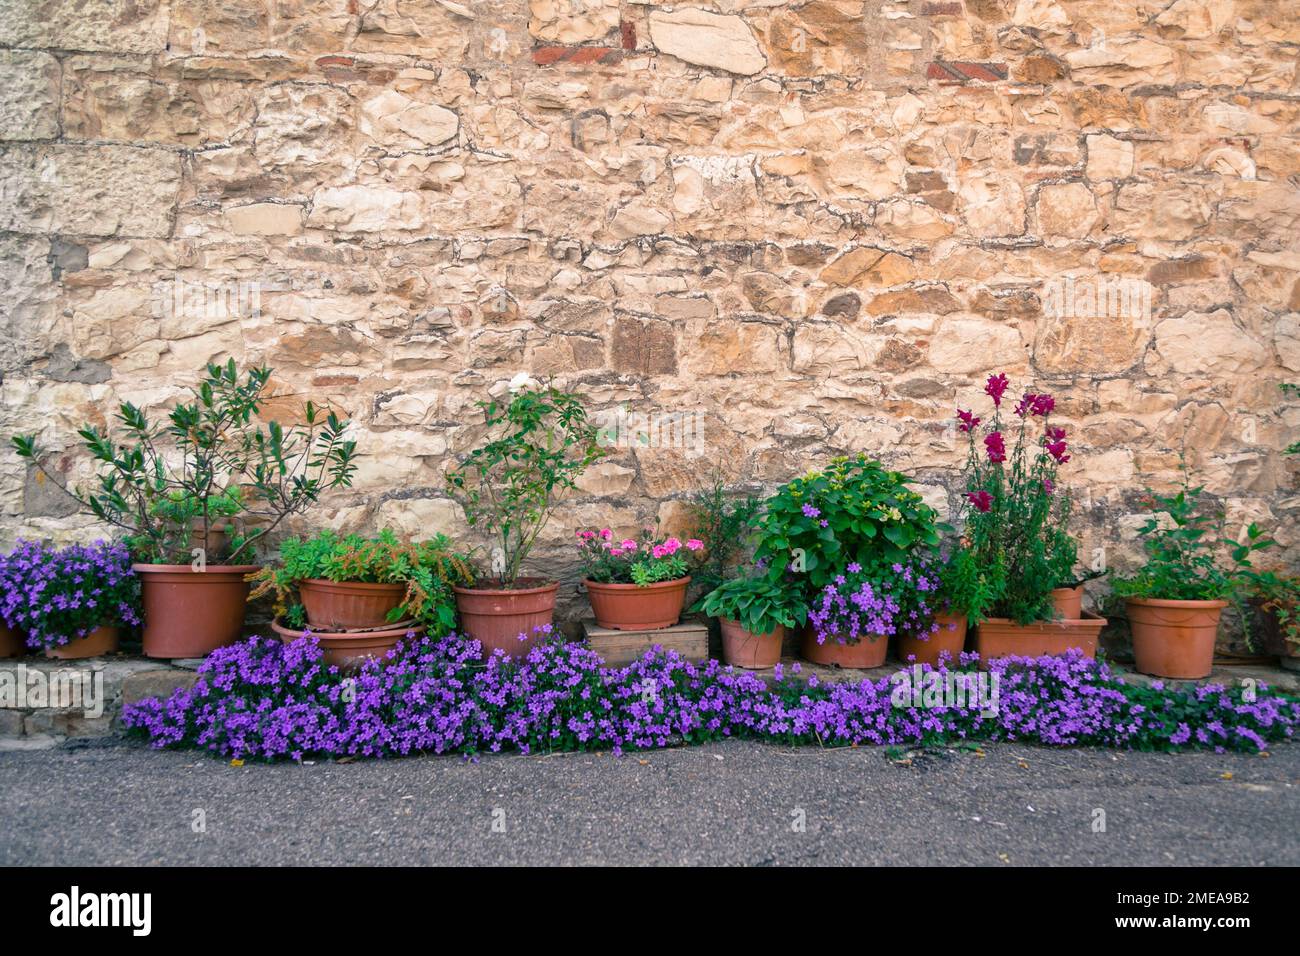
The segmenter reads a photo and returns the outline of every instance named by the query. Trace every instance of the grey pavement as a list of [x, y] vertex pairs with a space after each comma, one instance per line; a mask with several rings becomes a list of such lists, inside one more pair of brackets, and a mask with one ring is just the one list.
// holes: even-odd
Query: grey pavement
[[[609, 754], [413, 758], [241, 766], [193, 752], [157, 752], [119, 741], [103, 746], [0, 753], [0, 865], [225, 864], [734, 864], [1215, 865], [1300, 864], [1300, 745], [1281, 745], [1268, 756], [1197, 753], [1173, 755], [996, 745], [977, 752], [949, 749], [898, 756], [877, 748], [822, 750], [736, 741], [616, 757]], [[1105, 832], [1095, 832], [1099, 809], [1104, 812]]]

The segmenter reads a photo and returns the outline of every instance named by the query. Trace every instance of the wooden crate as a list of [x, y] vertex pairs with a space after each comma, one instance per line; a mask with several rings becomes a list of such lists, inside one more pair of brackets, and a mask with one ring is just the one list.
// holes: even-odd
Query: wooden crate
[[697, 662], [708, 660], [709, 653], [707, 624], [689, 622], [658, 630], [630, 631], [598, 627], [593, 618], [582, 621], [583, 632], [588, 643], [610, 666], [623, 666], [643, 656], [645, 652], [658, 645], [665, 650], [674, 650], [685, 659]]

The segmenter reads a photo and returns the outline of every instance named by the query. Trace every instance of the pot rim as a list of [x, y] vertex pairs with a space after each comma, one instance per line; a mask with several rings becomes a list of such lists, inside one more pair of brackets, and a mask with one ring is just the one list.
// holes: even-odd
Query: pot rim
[[1126, 603], [1140, 606], [1174, 608], [1181, 608], [1191, 610], [1201, 610], [1222, 609], [1228, 607], [1230, 602], [1223, 599], [1207, 600], [1187, 599], [1125, 598]]
[[406, 627], [345, 632], [335, 631], [316, 631], [309, 629], [294, 629], [281, 624], [278, 619], [271, 622], [271, 627], [278, 635], [299, 638], [304, 636], [309, 630], [313, 637], [323, 640], [338, 642], [363, 642], [392, 637], [403, 637], [414, 632], [418, 637], [424, 630], [424, 625], [414, 625]]
[[588, 578], [583, 579], [584, 585], [589, 588], [616, 590], [634, 590], [639, 593], [644, 593], [654, 590], [665, 590], [671, 588], [688, 586], [692, 576], [687, 575], [683, 577], [661, 582], [657, 582], [644, 586], [633, 583], [608, 583], [596, 582]]
[[297, 581], [299, 587], [305, 584], [323, 590], [334, 588], [355, 588], [379, 590], [391, 589], [405, 591], [407, 587], [405, 583], [342, 581], [333, 581], [328, 579], [314, 578], [308, 578]]
[[242, 575], [256, 572], [261, 569], [261, 565], [237, 565], [207, 564], [204, 571], [195, 571], [190, 564], [164, 564], [132, 563], [132, 571], [145, 574], [154, 573], [179, 573], [206, 574], [238, 574]]
[[1107, 619], [1095, 613], [1084, 609], [1080, 619], [1072, 619], [1056, 618], [1048, 620], [1036, 621], [1026, 625], [1021, 625], [1008, 618], [1000, 618], [992, 617], [983, 619], [977, 626], [992, 625], [996, 627], [1004, 627], [1008, 626], [1028, 630], [1033, 629], [1050, 628], [1062, 630], [1076, 629], [1081, 630], [1101, 629], [1108, 623]]
[[534, 587], [524, 588], [485, 588], [469, 587], [453, 584], [452, 588], [454, 593], [472, 595], [518, 595], [537, 594], [557, 590], [560, 582], [556, 581]]

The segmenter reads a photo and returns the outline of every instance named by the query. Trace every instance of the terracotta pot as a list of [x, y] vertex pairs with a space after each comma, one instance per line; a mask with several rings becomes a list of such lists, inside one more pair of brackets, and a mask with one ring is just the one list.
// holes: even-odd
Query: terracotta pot
[[[454, 587], [462, 633], [482, 643], [485, 658], [495, 650], [500, 648], [511, 658], [525, 657], [536, 641], [534, 629], [552, 623], [558, 583], [536, 583], [541, 579], [521, 579], [515, 583], [521, 587], [509, 589]], [[520, 634], [527, 636], [521, 641]]]
[[240, 639], [250, 587], [244, 577], [257, 571], [257, 565], [209, 565], [201, 572], [192, 570], [190, 565], [133, 564], [133, 568], [141, 580], [144, 623], [143, 650], [145, 656], [155, 658], [200, 658], [219, 647], [234, 643]]
[[722, 642], [723, 660], [728, 664], [747, 669], [764, 669], [774, 667], [780, 660], [785, 628], [779, 624], [768, 634], [755, 634], [747, 630], [734, 620], [719, 618]]
[[652, 584], [644, 587], [633, 584], [610, 584], [595, 582], [589, 579], [584, 580], [597, 624], [601, 627], [622, 630], [658, 630], [677, 624], [685, 601], [686, 590], [691, 579], [689, 575], [679, 579]]
[[1170, 678], [1193, 679], [1207, 677], [1212, 669], [1215, 643], [1221, 612], [1228, 602], [1221, 600], [1201, 601], [1130, 598], [1126, 600], [1136, 668], [1141, 673]]
[[901, 660], [907, 661], [909, 657], [914, 657], [916, 663], [924, 663], [934, 666], [938, 666], [940, 655], [946, 652], [949, 656], [949, 667], [953, 667], [964, 649], [967, 630], [967, 619], [965, 615], [942, 614], [934, 616], [939, 629], [923, 640], [914, 636], [899, 635], [898, 655]]
[[1074, 587], [1065, 587], [1053, 589], [1051, 595], [1055, 610], [1056, 617], [1067, 620], [1082, 620], [1082, 601], [1084, 589], [1084, 585], [1078, 585]]
[[0, 621], [0, 658], [16, 657], [21, 656], [27, 652], [24, 637], [20, 632], [10, 628]]
[[55, 648], [47, 648], [44, 653], [47, 658], [66, 660], [80, 659], [103, 656], [118, 651], [120, 635], [119, 629], [114, 626], [100, 626], [82, 638], [71, 640], [68, 644]]
[[986, 669], [988, 661], [999, 657], [1014, 656], [1037, 657], [1047, 655], [1063, 655], [1074, 649], [1081, 651], [1089, 660], [1095, 658], [1099, 634], [1107, 622], [1104, 618], [1090, 612], [1083, 612], [1083, 617], [1078, 621], [1060, 620], [1036, 622], [1029, 625], [1020, 625], [1008, 619], [986, 619], [977, 626], [975, 636], [975, 650], [980, 656], [980, 669]]
[[815, 629], [810, 624], [804, 628], [801, 640], [800, 653], [803, 658], [813, 663], [850, 669], [868, 669], [883, 666], [887, 654], [888, 640], [882, 636], [872, 639], [863, 639], [853, 644], [841, 643], [833, 637], [828, 637], [825, 643], [818, 643]]
[[[418, 636], [424, 634], [424, 625], [400, 622], [394, 626], [338, 632], [322, 631], [310, 631], [311, 636], [316, 638], [322, 650], [324, 663], [342, 668], [356, 668], [369, 659], [383, 660], [390, 651], [409, 635]], [[291, 629], [283, 625], [278, 620], [272, 622], [272, 628], [286, 645], [304, 636], [307, 631]]]
[[338, 582], [321, 579], [306, 579], [298, 583], [298, 591], [309, 623], [313, 629], [343, 630], [382, 627], [388, 624], [388, 613], [403, 604], [407, 588], [405, 584]]

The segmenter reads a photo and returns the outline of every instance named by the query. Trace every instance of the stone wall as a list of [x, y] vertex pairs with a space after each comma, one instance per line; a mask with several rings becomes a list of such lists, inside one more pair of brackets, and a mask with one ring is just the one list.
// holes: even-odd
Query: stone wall
[[[944, 504], [961, 451], [949, 420], [995, 369], [1057, 393], [1076, 444], [1071, 470], [1086, 553], [1107, 544], [1112, 565], [1130, 550], [1137, 492], [1174, 481], [1183, 436], [1198, 479], [1226, 500], [1233, 525], [1259, 518], [1296, 546], [1294, 475], [1277, 453], [1300, 422], [1276, 386], [1300, 375], [1300, 156], [1297, 4], [1250, 0], [810, 0], [724, 0], [690, 7], [598, 0], [0, 0], [0, 310], [1, 432], [38, 428], [46, 448], [68, 448], [81, 421], [103, 421], [122, 398], [159, 410], [181, 394], [203, 362], [229, 357], [274, 366], [278, 410], [311, 396], [347, 411], [365, 457], [353, 491], [331, 497], [315, 519], [349, 529], [465, 532], [441, 485], [443, 465], [477, 439], [472, 402], [522, 370], [581, 389], [595, 409], [704, 416], [703, 449], [620, 448], [559, 513], [542, 557], [571, 572], [565, 545], [577, 525], [680, 521], [683, 500], [717, 469], [734, 485], [765, 489], [834, 455], [863, 449], [919, 476], [929, 496]], [[20, 534], [84, 537], [88, 524], [6, 450], [0, 453], [0, 545]], [[59, 454], [54, 465], [76, 479], [80, 458]]]

